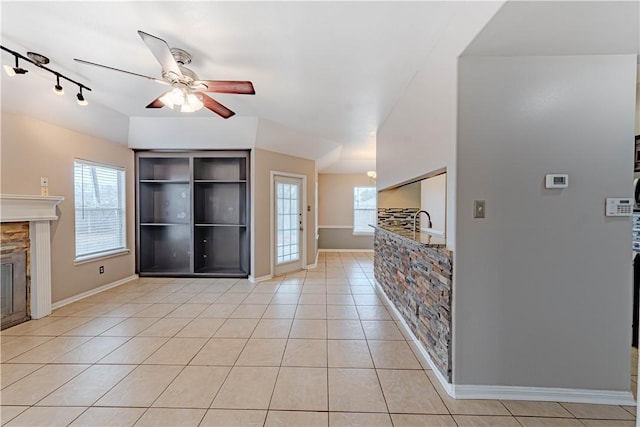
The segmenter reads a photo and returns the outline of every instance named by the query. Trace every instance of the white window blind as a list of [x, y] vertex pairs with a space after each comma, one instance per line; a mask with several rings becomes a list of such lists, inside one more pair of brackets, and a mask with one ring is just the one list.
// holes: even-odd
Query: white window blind
[[373, 229], [368, 225], [371, 224], [376, 225], [377, 215], [377, 193], [375, 187], [354, 187], [354, 224], [353, 233], [373, 233]]
[[76, 159], [74, 163], [75, 222], [76, 260], [97, 257], [120, 250], [124, 250], [126, 243], [125, 184], [125, 177], [124, 168], [98, 164]]

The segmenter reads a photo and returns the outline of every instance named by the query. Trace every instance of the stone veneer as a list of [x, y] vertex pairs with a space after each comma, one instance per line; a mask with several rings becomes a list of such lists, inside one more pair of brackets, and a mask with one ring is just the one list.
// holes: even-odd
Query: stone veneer
[[[413, 207], [409, 208], [377, 208], [377, 225], [388, 228], [401, 228], [407, 231], [413, 231], [413, 217], [420, 208], [418, 207]], [[419, 228], [420, 218], [417, 218], [417, 228]]]
[[402, 316], [416, 337], [424, 347], [433, 362], [442, 375], [451, 383], [452, 379], [451, 356], [451, 345], [452, 269], [452, 252], [441, 245], [433, 245], [423, 244], [380, 228], [376, 228], [374, 244], [374, 266], [375, 278]]
[[3, 255], [7, 255], [19, 252], [26, 251], [26, 271], [27, 301], [27, 316], [30, 316], [30, 283], [31, 279], [30, 274], [30, 253], [29, 222], [8, 222], [0, 224], [0, 253]]

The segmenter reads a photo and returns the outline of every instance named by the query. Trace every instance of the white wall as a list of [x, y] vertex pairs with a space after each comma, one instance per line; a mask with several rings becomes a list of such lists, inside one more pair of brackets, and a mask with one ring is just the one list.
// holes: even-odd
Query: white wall
[[[461, 57], [459, 72], [459, 94], [456, 241], [457, 252], [454, 291], [454, 384], [532, 386], [629, 391], [632, 293], [630, 218], [604, 217], [605, 197], [630, 197], [632, 193], [636, 55], [544, 57]], [[544, 189], [544, 175], [553, 172], [569, 174], [569, 188], [558, 190]], [[472, 218], [473, 199], [486, 200], [486, 219]]]
[[[448, 172], [447, 177], [447, 223], [453, 224], [455, 216], [456, 164], [457, 84], [457, 61], [460, 54], [501, 6], [502, 2], [460, 2], [455, 4], [459, 9], [454, 17], [443, 32], [439, 42], [432, 50], [427, 61], [408, 87], [378, 131], [377, 138], [377, 189], [382, 189], [413, 180], [433, 171], [446, 168]], [[447, 247], [455, 251], [455, 229], [451, 226], [447, 234]]]
[[[420, 181], [421, 195], [421, 210], [427, 210], [431, 217], [433, 231], [439, 232], [444, 234], [446, 229], [446, 174], [442, 174]], [[421, 223], [421, 228], [424, 229], [428, 228], [428, 222], [423, 220]]]
[[230, 121], [217, 117], [190, 117], [180, 116], [178, 117], [131, 117], [129, 124], [129, 131], [128, 144], [131, 149], [182, 149], [186, 150], [193, 149], [215, 150], [220, 149], [252, 149], [255, 144], [258, 120], [256, 117], [234, 117]]

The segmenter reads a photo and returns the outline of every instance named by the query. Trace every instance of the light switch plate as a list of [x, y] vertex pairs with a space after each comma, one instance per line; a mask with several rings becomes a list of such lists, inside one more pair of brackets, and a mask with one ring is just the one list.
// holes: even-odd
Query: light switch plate
[[474, 200], [474, 218], [485, 218], [485, 200]]
[[40, 185], [41, 187], [45, 187], [48, 186], [48, 177], [41, 177], [40, 180]]

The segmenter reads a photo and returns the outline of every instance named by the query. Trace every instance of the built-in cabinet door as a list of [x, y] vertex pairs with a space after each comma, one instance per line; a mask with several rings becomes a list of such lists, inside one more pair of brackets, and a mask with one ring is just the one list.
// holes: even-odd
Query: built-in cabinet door
[[275, 175], [274, 180], [274, 216], [275, 220], [274, 229], [274, 237], [275, 275], [280, 275], [303, 268], [302, 259], [302, 235], [303, 231], [302, 202], [302, 179], [298, 178]]

